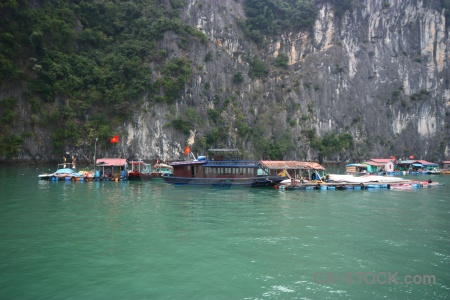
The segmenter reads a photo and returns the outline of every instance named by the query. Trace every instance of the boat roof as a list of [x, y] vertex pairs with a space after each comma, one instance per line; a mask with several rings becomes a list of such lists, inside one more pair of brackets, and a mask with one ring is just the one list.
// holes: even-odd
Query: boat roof
[[325, 170], [325, 168], [318, 163], [316, 162], [291, 161], [262, 161], [260, 162], [264, 165], [269, 169], [276, 169], [274, 170], [281, 169], [308, 169], [321, 170]]
[[127, 162], [127, 160], [122, 158], [101, 158], [96, 160], [96, 165], [99, 166], [124, 166]]
[[381, 164], [380, 163], [386, 164], [386, 163], [394, 161], [394, 159], [378, 158], [373, 158], [368, 160], [371, 162], [377, 163]]
[[350, 166], [363, 167], [367, 167], [367, 165], [362, 163], [350, 163], [352, 164], [348, 164], [345, 166]]
[[190, 165], [194, 165], [203, 164], [207, 161], [203, 160], [202, 161], [194, 160], [186, 160], [184, 161], [176, 161], [171, 163], [170, 165], [173, 166], [177, 166]]
[[384, 162], [380, 162], [368, 161], [364, 163], [371, 166], [384, 166], [387, 164]]
[[173, 167], [167, 164], [161, 163], [157, 164], [156, 165], [155, 163], [154, 168], [173, 168]]
[[254, 161], [244, 160], [207, 160], [204, 166], [205, 167], [224, 167], [245, 168], [258, 168], [259, 166], [258, 162]]
[[74, 173], [76, 172], [72, 169], [68, 168], [62, 168], [64, 169], [59, 169], [54, 173], [57, 174], [63, 174], [70, 173]]
[[139, 160], [135, 161], [130, 161], [129, 163], [133, 165], [148, 165], [150, 164], [143, 162], [145, 161]]
[[439, 166], [437, 165], [439, 164], [430, 162], [423, 160], [402, 160], [404, 161], [400, 161], [399, 164], [413, 164], [417, 165], [419, 164], [425, 166]]

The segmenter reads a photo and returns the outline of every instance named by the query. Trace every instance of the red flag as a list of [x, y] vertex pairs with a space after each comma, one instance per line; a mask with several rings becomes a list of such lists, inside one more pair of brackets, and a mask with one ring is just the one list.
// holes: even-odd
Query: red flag
[[190, 151], [190, 147], [187, 145], [184, 151], [184, 154], [187, 155], [188, 155]]
[[110, 139], [110, 142], [113, 143], [118, 143], [119, 141], [119, 137], [120, 136], [116, 135], [114, 137]]

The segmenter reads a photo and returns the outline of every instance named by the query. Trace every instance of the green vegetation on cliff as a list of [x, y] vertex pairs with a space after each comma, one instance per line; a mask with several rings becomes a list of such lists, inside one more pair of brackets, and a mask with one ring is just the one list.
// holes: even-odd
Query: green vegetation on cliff
[[[182, 22], [177, 16], [183, 2], [179, 0], [170, 0], [164, 6], [157, 0], [126, 1], [106, 0], [94, 1], [48, 1], [32, 2], [21, 0], [8, 0], [0, 2], [0, 85], [4, 88], [13, 88], [25, 84], [26, 95], [39, 125], [55, 129], [52, 136], [56, 151], [63, 151], [64, 146], [91, 143], [97, 136], [102, 140], [108, 140], [116, 124], [128, 119], [140, 96], [149, 91], [149, 100], [171, 103], [176, 100], [192, 72], [190, 62], [182, 58], [168, 59], [157, 46], [157, 41], [161, 39], [166, 31], [172, 31], [185, 38], [194, 37], [206, 41], [205, 35]], [[10, 104], [0, 106], [3, 124], [13, 117], [5, 109], [13, 110]], [[1, 126], [0, 138], [3, 142], [18, 141], [9, 137], [8, 126]], [[154, 64], [163, 77], [153, 81], [150, 63]], [[2, 154], [12, 154], [14, 147], [2, 147]]]
[[[139, 99], [145, 99], [154, 105], [164, 103], [171, 105], [180, 97], [193, 72], [191, 61], [181, 57], [168, 57], [166, 51], [158, 47], [158, 43], [167, 31], [173, 32], [180, 38], [179, 47], [185, 50], [189, 38], [205, 43], [206, 35], [184, 23], [177, 17], [184, 4], [184, 0], [149, 0], [129, 1], [107, 0], [92, 1], [74, 0], [70, 1], [48, 0], [32, 2], [24, 0], [7, 0], [0, 3], [0, 87], [12, 90], [23, 87], [25, 91], [24, 96], [30, 112], [30, 125], [49, 129], [55, 151], [59, 153], [70, 147], [90, 146], [97, 136], [100, 141], [108, 141], [119, 124], [129, 120], [133, 111], [143, 103]], [[283, 30], [301, 30], [310, 28], [314, 23], [317, 12], [317, 3], [313, 0], [246, 0], [245, 5], [247, 20], [244, 26], [250, 35], [258, 36], [279, 34]], [[257, 154], [272, 159], [281, 159], [286, 151], [292, 151], [295, 147], [290, 132], [281, 133], [279, 138], [266, 138], [258, 128], [251, 128], [243, 115], [235, 124], [240, 141], [252, 140], [257, 146]], [[20, 151], [24, 137], [33, 137], [32, 133], [24, 132], [19, 135], [10, 134], [11, 125], [20, 121], [17, 112], [18, 98], [11, 97], [0, 100], [0, 155], [13, 156]], [[220, 113], [228, 108], [229, 99], [224, 99], [219, 110], [207, 111], [212, 123], [219, 127], [206, 132], [202, 140], [203, 147], [207, 148], [227, 139], [227, 131], [230, 125], [220, 118]], [[192, 113], [170, 121], [168, 125], [186, 134], [196, 127], [204, 126], [200, 118]], [[250, 66], [248, 77], [264, 79], [269, 71], [259, 56], [247, 54], [247, 60]], [[282, 52], [273, 64], [277, 67], [287, 68], [288, 59]], [[238, 85], [244, 81], [240, 72], [234, 74], [233, 83]], [[205, 63], [212, 60], [210, 52], [205, 58]]]

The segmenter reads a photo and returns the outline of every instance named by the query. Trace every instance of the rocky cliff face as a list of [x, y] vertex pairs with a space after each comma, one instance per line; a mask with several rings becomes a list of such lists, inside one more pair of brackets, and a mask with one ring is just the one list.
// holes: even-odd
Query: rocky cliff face
[[[242, 54], [250, 50], [263, 57], [267, 65], [282, 52], [289, 56], [289, 71], [272, 70], [265, 81], [246, 80], [240, 89], [233, 91], [238, 97], [250, 122], [263, 119], [269, 130], [267, 134], [281, 134], [289, 126], [297, 140], [298, 153], [289, 153], [296, 158], [315, 159], [304, 139], [304, 130], [313, 127], [321, 135], [330, 132], [349, 132], [356, 138], [357, 146], [348, 154], [354, 157], [404, 155], [411, 153], [425, 157], [439, 158], [445, 147], [448, 155], [448, 94], [449, 90], [448, 55], [448, 38], [443, 12], [425, 6], [424, 1], [390, 1], [388, 6], [381, 1], [368, 0], [360, 2], [359, 7], [339, 18], [334, 16], [333, 6], [326, 4], [320, 7], [320, 12], [312, 32], [289, 32], [265, 43], [265, 48], [259, 50], [242, 38], [236, 26], [236, 19], [244, 18], [242, 2], [226, 1], [214, 3], [190, 1], [185, 14], [186, 21], [203, 31], [216, 45], [217, 60], [207, 67], [207, 72], [198, 75], [198, 82], [214, 82], [213, 87], [230, 86], [230, 71], [242, 70], [243, 75], [248, 67], [243, 61]], [[200, 104], [206, 99], [196, 93], [193, 100]], [[296, 120], [295, 125], [288, 124], [287, 120]], [[339, 159], [349, 159], [344, 153]]]
[[[427, 6], [426, 1], [416, 0], [407, 1], [397, 0], [384, 1], [370, 0], [359, 1], [359, 6], [340, 17], [334, 15], [333, 5], [322, 4], [313, 30], [308, 32], [289, 32], [266, 40], [262, 48], [245, 38], [238, 25], [238, 20], [245, 18], [243, 0], [188, 0], [182, 14], [183, 20], [206, 34], [209, 40], [205, 43], [190, 43], [187, 47], [180, 47], [180, 37], [173, 33], [167, 33], [160, 46], [167, 50], [169, 57], [185, 57], [193, 62], [194, 73], [181, 98], [172, 106], [145, 104], [141, 111], [136, 111], [133, 120], [119, 128], [121, 141], [115, 150], [98, 149], [97, 156], [122, 156], [146, 159], [157, 158], [171, 160], [180, 157], [186, 143], [200, 143], [199, 139], [213, 127], [221, 125], [225, 136], [220, 147], [242, 148], [249, 157], [258, 146], [238, 134], [237, 126], [244, 123], [253, 128], [262, 128], [264, 136], [275, 140], [285, 134], [295, 146], [285, 154], [285, 159], [314, 160], [318, 158], [318, 152], [309, 145], [307, 133], [315, 132], [319, 137], [329, 133], [349, 133], [355, 138], [355, 145], [349, 150], [335, 155], [328, 160], [349, 160], [373, 157], [406, 156], [413, 154], [424, 159], [439, 161], [449, 155], [450, 90], [448, 33], [443, 12]], [[188, 137], [165, 125], [169, 119], [183, 116], [189, 108], [195, 108], [201, 121]], [[266, 79], [251, 79], [248, 75], [249, 65], [246, 59], [248, 54], [256, 55], [263, 60], [269, 71]], [[207, 117], [207, 110], [221, 107], [222, 124], [215, 124]], [[274, 67], [274, 61], [280, 53], [286, 54], [290, 61], [287, 69]], [[46, 153], [39, 154], [39, 148], [29, 144], [24, 157], [48, 157]], [[76, 155], [87, 159], [93, 156], [92, 150], [69, 149]], [[233, 80], [237, 73], [242, 74], [242, 83]]]

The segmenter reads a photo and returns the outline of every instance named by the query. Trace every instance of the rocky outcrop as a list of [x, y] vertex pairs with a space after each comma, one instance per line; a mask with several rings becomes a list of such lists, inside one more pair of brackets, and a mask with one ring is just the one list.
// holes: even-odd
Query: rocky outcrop
[[[309, 143], [308, 132], [315, 132], [317, 137], [330, 133], [349, 133], [354, 137], [355, 146], [326, 159], [331, 160], [352, 160], [372, 157], [405, 156], [412, 154], [425, 159], [439, 161], [449, 156], [450, 89], [448, 33], [443, 12], [429, 6], [422, 0], [403, 1], [399, 0], [383, 1], [371, 0], [359, 1], [359, 6], [339, 17], [335, 15], [333, 6], [327, 3], [321, 4], [313, 30], [304, 32], [286, 32], [279, 36], [267, 38], [263, 47], [259, 47], [244, 36], [238, 25], [238, 20], [245, 18], [243, 0], [188, 0], [182, 14], [183, 21], [207, 34], [207, 43], [191, 40], [187, 47], [180, 47], [180, 38], [173, 32], [166, 33], [159, 46], [167, 51], [169, 57], [184, 57], [192, 61], [194, 72], [181, 97], [172, 105], [145, 103], [141, 110], [134, 112], [133, 120], [118, 129], [122, 138], [115, 149], [98, 149], [102, 156], [118, 155], [133, 158], [173, 160], [181, 156], [186, 142], [200, 143], [200, 139], [213, 128], [220, 127], [224, 134], [220, 147], [241, 148], [251, 157], [258, 147], [255, 141], [238, 133], [238, 126], [243, 123], [252, 128], [261, 128], [265, 136], [274, 140], [284, 135], [289, 137], [294, 145], [285, 154], [286, 159], [318, 159], [318, 153]], [[192, 107], [197, 111], [199, 121], [189, 136], [166, 126], [170, 120], [183, 117]], [[251, 79], [248, 75], [249, 67], [247, 55], [257, 55], [268, 68], [268, 77], [263, 79]], [[49, 157], [49, 149], [43, 153], [28, 140], [22, 159]], [[273, 62], [281, 52], [289, 58], [288, 69], [277, 68]], [[68, 151], [86, 159], [93, 157], [92, 146], [87, 149], [69, 149]], [[222, 123], [216, 124], [208, 117], [207, 110], [220, 108]], [[242, 83], [234, 80], [235, 74], [242, 74]]]

